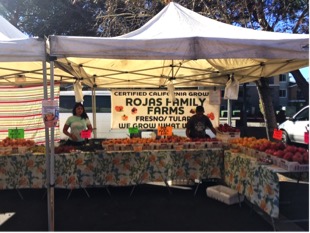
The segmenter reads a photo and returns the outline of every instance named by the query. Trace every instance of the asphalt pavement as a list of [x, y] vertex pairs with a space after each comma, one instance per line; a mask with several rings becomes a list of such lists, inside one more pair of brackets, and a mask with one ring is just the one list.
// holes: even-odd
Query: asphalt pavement
[[[240, 204], [228, 205], [208, 197], [206, 193], [206, 188], [217, 184], [216, 182], [204, 182], [198, 186], [198, 192], [194, 195], [197, 183], [192, 186], [176, 186], [171, 188], [171, 194], [165, 185], [146, 184], [135, 187], [134, 192], [130, 195], [133, 187], [118, 187], [102, 188], [76, 189], [71, 192], [65, 189], [55, 189], [55, 231], [239, 231], [309, 231], [309, 184], [283, 181], [280, 185], [280, 219], [272, 219], [250, 204], [246, 200]], [[45, 189], [26, 189], [22, 190], [0, 190], [0, 231], [48, 231], [47, 197]]]

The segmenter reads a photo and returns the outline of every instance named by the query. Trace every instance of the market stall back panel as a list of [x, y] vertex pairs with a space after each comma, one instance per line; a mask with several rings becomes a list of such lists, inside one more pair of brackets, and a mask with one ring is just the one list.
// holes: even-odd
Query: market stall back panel
[[[33, 140], [37, 143], [45, 143], [45, 127], [42, 116], [42, 101], [44, 98], [44, 89], [42, 85], [38, 85], [34, 86], [21, 87], [9, 86], [0, 86], [0, 141], [8, 136], [8, 129], [24, 129], [24, 138]], [[54, 96], [55, 100], [59, 100], [59, 85], [54, 85]], [[60, 141], [59, 125], [55, 126], [55, 141]], [[48, 91], [48, 96], [50, 96], [50, 92]], [[48, 90], [50, 90], [49, 86]]]

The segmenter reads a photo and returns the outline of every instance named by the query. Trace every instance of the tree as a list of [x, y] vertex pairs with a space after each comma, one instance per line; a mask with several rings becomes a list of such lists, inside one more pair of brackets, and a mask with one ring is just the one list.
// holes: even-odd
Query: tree
[[100, 25], [101, 30], [101, 36], [106, 37], [110, 37], [122, 35], [130, 32], [139, 28], [143, 25], [159, 12], [165, 5], [164, 5], [163, 1], [141, 0], [106, 0], [106, 11], [101, 11], [97, 18]]
[[104, 10], [104, 1], [99, 0], [95, 1], [82, 1], [60, 0], [55, 1], [43, 0], [1, 0], [0, 4], [0, 13], [21, 31], [31, 36], [35, 36], [42, 37], [55, 34], [58, 35], [87, 36], [95, 36], [99, 34], [96, 16], [98, 15], [101, 10]]
[[256, 81], [255, 81], [260, 99], [260, 101], [261, 111], [264, 116], [264, 119], [266, 127], [267, 138], [270, 140], [272, 139], [274, 129], [277, 128], [277, 123], [275, 115], [274, 106], [273, 108], [272, 94], [271, 96], [269, 85], [268, 78], [263, 78], [263, 77]]

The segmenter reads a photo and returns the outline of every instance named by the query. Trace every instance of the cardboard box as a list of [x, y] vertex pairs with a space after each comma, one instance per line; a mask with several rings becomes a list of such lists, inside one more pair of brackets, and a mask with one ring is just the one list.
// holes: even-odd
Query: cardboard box
[[217, 131], [216, 136], [216, 138], [224, 142], [229, 142], [229, 140], [237, 138], [240, 138], [240, 132], [223, 132]]
[[244, 200], [244, 196], [240, 194], [238, 194], [238, 192], [228, 187], [221, 185], [215, 185], [217, 186], [212, 186], [207, 188], [206, 191], [208, 197], [215, 199], [229, 205], [235, 204], [243, 201]]

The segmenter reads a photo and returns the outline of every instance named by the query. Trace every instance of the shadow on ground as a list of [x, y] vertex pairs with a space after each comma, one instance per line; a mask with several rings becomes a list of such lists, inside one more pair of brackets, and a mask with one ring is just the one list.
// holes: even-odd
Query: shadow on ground
[[[268, 218], [261, 213], [255, 211], [251, 206], [243, 202], [241, 206], [237, 204], [227, 205], [206, 196], [206, 187], [217, 184], [213, 182], [204, 182], [199, 186], [198, 193], [194, 197], [194, 186], [189, 189], [172, 188], [171, 196], [165, 186], [145, 185], [137, 186], [131, 197], [130, 193], [133, 187], [110, 187], [111, 197], [105, 188], [94, 188], [86, 189], [90, 196], [89, 198], [83, 189], [73, 190], [68, 200], [69, 190], [61, 189], [55, 189], [55, 231], [273, 231], [274, 229]], [[16, 190], [0, 190], [0, 215], [16, 213], [0, 225], [0, 231], [48, 231], [48, 223], [46, 189], [33, 190], [26, 189], [20, 191], [23, 197], [23, 201]], [[293, 183], [283, 182], [281, 186], [281, 201], [291, 203], [280, 204], [281, 215], [285, 215], [286, 219], [309, 219], [309, 189], [308, 184], [301, 184], [297, 186]], [[308, 222], [298, 222], [296, 226], [300, 227], [300, 231], [308, 231], [309, 227]], [[289, 226], [285, 229], [290, 231]], [[281, 224], [276, 221], [276, 225]]]

